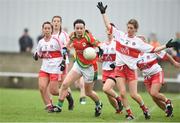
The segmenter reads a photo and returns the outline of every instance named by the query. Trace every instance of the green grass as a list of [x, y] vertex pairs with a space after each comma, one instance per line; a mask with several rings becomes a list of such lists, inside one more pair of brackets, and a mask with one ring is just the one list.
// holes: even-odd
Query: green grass
[[[44, 106], [41, 99], [40, 94], [38, 90], [29, 90], [7, 89], [0, 89], [0, 122], [121, 122], [126, 121], [125, 118], [125, 113], [121, 114], [115, 114], [115, 112], [113, 108], [112, 108], [107, 100], [106, 96], [102, 92], [98, 92], [99, 95], [104, 105], [103, 108], [103, 112], [101, 116], [97, 118], [94, 117], [94, 102], [90, 100], [90, 98], [87, 99], [87, 104], [85, 105], [80, 105], [79, 102], [79, 92], [77, 91], [73, 91], [73, 96], [75, 99], [75, 107], [73, 111], [68, 111], [67, 108], [67, 102], [66, 100], [63, 109], [64, 110], [60, 113], [48, 113], [44, 110]], [[173, 99], [174, 109], [174, 117], [172, 118], [166, 118], [164, 112], [157, 107], [152, 101], [148, 94], [146, 93], [141, 93], [142, 96], [145, 102], [148, 106], [151, 112], [152, 118], [147, 121], [152, 122], [180, 122], [180, 103], [179, 105], [180, 100], [180, 96], [177, 94], [166, 94], [168, 98], [169, 97]], [[133, 100], [129, 98], [129, 101], [132, 109], [136, 118], [136, 119], [131, 122], [144, 122], [148, 120], [145, 120], [139, 107]], [[57, 97], [55, 97], [54, 100], [57, 101]]]

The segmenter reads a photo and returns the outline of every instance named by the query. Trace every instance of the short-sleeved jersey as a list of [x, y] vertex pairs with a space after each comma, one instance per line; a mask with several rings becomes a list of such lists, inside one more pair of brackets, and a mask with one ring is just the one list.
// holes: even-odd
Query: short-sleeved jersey
[[136, 65], [138, 57], [141, 52], [153, 52], [154, 48], [150, 45], [146, 43], [136, 36], [135, 36], [132, 38], [128, 37], [128, 34], [125, 33], [121, 31], [116, 29], [115, 27], [111, 27], [111, 30], [110, 30], [115, 38], [116, 42], [116, 66], [121, 66], [125, 64], [131, 69], [137, 69], [137, 65]]
[[[66, 45], [69, 41], [70, 40], [68, 34], [64, 31], [62, 30], [60, 34], [59, 33], [52, 35], [54, 37], [59, 40], [62, 46], [65, 47]], [[69, 58], [67, 54], [66, 57], [66, 64], [69, 64]], [[61, 52], [62, 52], [62, 51], [61, 50]]]
[[164, 51], [162, 51], [158, 53], [144, 53], [140, 54], [139, 58], [138, 59], [137, 64], [138, 68], [142, 71], [143, 75], [144, 76], [148, 76], [153, 75], [161, 71], [162, 71], [162, 69], [160, 65], [158, 63], [157, 58], [164, 59], [165, 56], [166, 58], [166, 52]]
[[39, 41], [37, 46], [36, 51], [41, 58], [42, 56], [42, 63], [41, 67], [40, 71], [41, 70], [48, 73], [53, 73], [57, 74], [61, 73], [59, 66], [60, 62], [61, 64], [62, 59], [61, 48], [62, 48], [60, 44], [59, 43], [58, 39], [57, 39], [53, 37], [50, 37], [52, 38], [48, 41], [45, 41], [44, 38]]
[[105, 70], [112, 70], [112, 67], [111, 69], [110, 64], [115, 63], [116, 55], [116, 41], [115, 43], [114, 38], [110, 43], [108, 42], [103, 42], [100, 47], [102, 48], [104, 52], [103, 51], [102, 59], [103, 63], [102, 61], [102, 69]]
[[80, 66], [83, 67], [88, 67], [89, 65], [93, 65], [91, 64], [97, 59], [89, 60], [85, 59], [83, 56], [83, 52], [85, 48], [90, 47], [97, 47], [99, 43], [90, 33], [85, 32], [83, 36], [81, 37], [83, 38], [78, 39], [80, 38], [77, 38], [75, 33], [74, 32], [72, 36], [71, 34], [70, 40], [73, 45], [73, 46], [75, 50], [75, 59]]

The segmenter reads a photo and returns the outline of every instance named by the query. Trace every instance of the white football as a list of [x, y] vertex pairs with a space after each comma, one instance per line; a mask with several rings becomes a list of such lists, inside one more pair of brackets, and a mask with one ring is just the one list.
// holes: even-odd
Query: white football
[[88, 60], [92, 60], [96, 58], [96, 53], [95, 49], [91, 47], [86, 47], [88, 48], [84, 49], [83, 54], [84, 58]]

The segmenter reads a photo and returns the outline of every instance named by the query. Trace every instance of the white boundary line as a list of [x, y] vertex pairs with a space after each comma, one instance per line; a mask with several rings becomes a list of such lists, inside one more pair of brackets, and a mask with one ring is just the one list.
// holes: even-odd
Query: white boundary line
[[[32, 73], [18, 72], [0, 72], [0, 77], [25, 77], [29, 78], [27, 77], [32, 78], [37, 78], [38, 77], [38, 73]], [[180, 83], [180, 79], [179, 81], [176, 77], [176, 79], [172, 78], [166, 78], [164, 79], [166, 83], [167, 82], [170, 83], [168, 82]], [[145, 79], [142, 77], [138, 77], [139, 82], [140, 81], [143, 81]], [[98, 75], [98, 79], [101, 79], [102, 77], [102, 75]]]

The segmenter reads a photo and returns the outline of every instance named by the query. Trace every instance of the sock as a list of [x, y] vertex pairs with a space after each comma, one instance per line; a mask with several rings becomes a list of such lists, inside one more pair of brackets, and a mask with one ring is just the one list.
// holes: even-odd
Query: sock
[[130, 107], [126, 108], [126, 111], [128, 115], [132, 115], [132, 112], [130, 108], [128, 108]]
[[98, 106], [102, 103], [99, 101], [97, 101], [95, 102], [96, 106]]
[[165, 105], [170, 104], [171, 104], [171, 103], [170, 99], [167, 99], [165, 103], [167, 104]]
[[121, 97], [119, 96], [118, 95], [115, 99], [119, 101], [121, 101]]
[[143, 111], [147, 110], [146, 109], [145, 105], [144, 104], [140, 106]]
[[73, 101], [71, 93], [69, 91], [68, 94], [66, 97], [66, 98], [68, 101], [69, 103], [72, 99]]
[[120, 96], [117, 94], [115, 94], [115, 98], [118, 98]]
[[143, 100], [140, 105], [141, 106], [145, 105], [144, 104]]
[[57, 105], [60, 107], [64, 106], [63, 105], [64, 100], [63, 102], [63, 100], [59, 100]]

